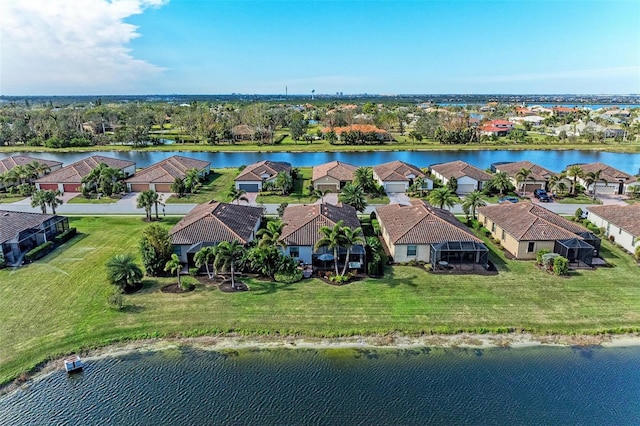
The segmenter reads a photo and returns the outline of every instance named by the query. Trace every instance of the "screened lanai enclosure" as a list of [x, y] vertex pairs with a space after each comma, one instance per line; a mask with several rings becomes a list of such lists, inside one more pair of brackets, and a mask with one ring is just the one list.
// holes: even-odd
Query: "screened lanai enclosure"
[[486, 270], [488, 267], [488, 248], [482, 243], [471, 241], [456, 242], [448, 241], [431, 245], [430, 258], [433, 271], [445, 269], [456, 269], [460, 271]]
[[593, 266], [594, 246], [579, 238], [571, 238], [573, 239], [561, 240], [556, 240], [554, 248], [554, 252], [568, 259], [570, 263], [579, 264], [581, 263], [589, 266]]

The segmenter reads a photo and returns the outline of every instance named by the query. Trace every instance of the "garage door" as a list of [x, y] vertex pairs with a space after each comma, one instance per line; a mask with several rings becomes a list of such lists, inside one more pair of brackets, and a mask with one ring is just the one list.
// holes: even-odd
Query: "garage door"
[[81, 192], [81, 185], [76, 183], [72, 184], [63, 184], [63, 190], [65, 193], [68, 192]]
[[524, 185], [524, 191], [527, 192], [532, 192], [536, 189], [541, 189], [543, 185], [539, 184], [529, 183]]
[[404, 193], [406, 188], [405, 184], [401, 183], [395, 183], [391, 184], [391, 183], [385, 186], [387, 194], [388, 193], [396, 193], [401, 192], [399, 193]]
[[615, 185], [600, 186], [598, 185], [596, 190], [598, 195], [599, 194], [616, 194], [618, 187], [619, 186]]
[[164, 193], [168, 193], [172, 192], [170, 188], [172, 184], [168, 184], [164, 183], [166, 184], [155, 184], [155, 191], [158, 192]]
[[256, 183], [245, 183], [243, 184], [239, 184], [239, 189], [248, 192], [259, 192], [259, 185]]
[[473, 184], [458, 184], [457, 193], [462, 194], [467, 194], [473, 192], [476, 188], [477, 187]]
[[149, 189], [149, 185], [147, 184], [141, 184], [137, 183], [139, 184], [130, 184], [132, 193], [133, 192], [141, 192], [145, 191]]
[[334, 184], [319, 184], [318, 186], [317, 184], [317, 189], [321, 191], [326, 191], [328, 190], [332, 192], [332, 193], [336, 193], [338, 190], [337, 186]]
[[57, 190], [58, 188], [58, 184], [53, 183], [55, 184], [47, 183], [49, 184], [41, 184], [39, 185], [40, 189], [45, 190]]

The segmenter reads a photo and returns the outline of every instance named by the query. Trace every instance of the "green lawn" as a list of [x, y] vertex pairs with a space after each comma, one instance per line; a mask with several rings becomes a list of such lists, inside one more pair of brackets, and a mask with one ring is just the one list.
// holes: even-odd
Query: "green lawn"
[[260, 204], [276, 204], [287, 203], [292, 204], [311, 203], [316, 201], [318, 197], [311, 197], [307, 187], [311, 184], [312, 172], [312, 167], [299, 167], [299, 177], [294, 180], [294, 184], [292, 192], [285, 196], [279, 195], [275, 192], [272, 194], [261, 194], [256, 197], [256, 202]]
[[[146, 224], [138, 218], [116, 217], [70, 218], [71, 225], [77, 227], [80, 235], [40, 261], [22, 268], [0, 270], [0, 383], [4, 383], [49, 358], [121, 340], [150, 337], [203, 335], [234, 330], [243, 333], [298, 333], [311, 336], [380, 333], [395, 330], [405, 333], [475, 331], [508, 327], [542, 333], [580, 333], [637, 328], [640, 321], [640, 287], [637, 283], [638, 267], [632, 258], [604, 240], [601, 252], [617, 267], [575, 272], [571, 278], [557, 278], [538, 269], [530, 262], [508, 260], [491, 245], [493, 260], [501, 270], [498, 276], [481, 276], [448, 274], [434, 275], [415, 267], [393, 267], [384, 279], [365, 280], [338, 287], [311, 280], [289, 285], [247, 279], [252, 291], [235, 294], [223, 293], [212, 287], [198, 286], [194, 292], [181, 295], [160, 293], [159, 288], [174, 278], [147, 279], [143, 291], [125, 297], [127, 307], [124, 312], [113, 311], [106, 302], [111, 289], [105, 278], [105, 262], [112, 254], [126, 252], [136, 253], [139, 237]], [[178, 218], [167, 218], [160, 223], [170, 227]]]
[[5, 203], [11, 203], [23, 200], [27, 197], [20, 195], [12, 195], [7, 193], [3, 193], [1, 194], [0, 195], [0, 204]]
[[553, 201], [562, 204], [602, 204], [601, 200], [595, 200], [591, 197], [583, 194], [580, 194], [573, 197], [568, 196], [564, 197], [556, 197]]
[[69, 204], [109, 204], [118, 202], [122, 197], [113, 197], [103, 196], [100, 198], [94, 198], [95, 196], [91, 198], [87, 198], [81, 195], [79, 195], [66, 202]]
[[196, 194], [188, 194], [179, 198], [173, 195], [167, 199], [167, 203], [172, 204], [198, 204], [208, 202], [212, 200], [229, 202], [228, 192], [232, 188], [235, 177], [239, 174], [238, 168], [220, 168], [214, 170], [207, 178], [202, 187]]

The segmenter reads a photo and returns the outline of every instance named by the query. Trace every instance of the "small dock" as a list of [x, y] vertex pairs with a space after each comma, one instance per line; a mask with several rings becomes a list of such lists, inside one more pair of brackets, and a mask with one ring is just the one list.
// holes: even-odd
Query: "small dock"
[[83, 369], [84, 365], [81, 359], [77, 354], [76, 356], [68, 358], [64, 360], [64, 367], [67, 373], [72, 373], [81, 371]]

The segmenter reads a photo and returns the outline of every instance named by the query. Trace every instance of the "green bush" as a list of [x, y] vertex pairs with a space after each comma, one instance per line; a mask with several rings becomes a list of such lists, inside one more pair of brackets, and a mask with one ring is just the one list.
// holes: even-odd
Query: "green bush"
[[26, 253], [25, 258], [25, 262], [31, 262], [37, 260], [41, 258], [50, 252], [53, 247], [53, 241], [47, 241]]
[[561, 256], [557, 256], [553, 261], [553, 270], [554, 274], [560, 276], [567, 275], [569, 267], [569, 260]]
[[550, 253], [552, 252], [544, 254], [541, 256], [542, 261], [542, 265], [548, 270], [552, 270], [555, 258], [559, 257], [560, 255], [556, 253]]
[[349, 273], [345, 275], [333, 275], [329, 276], [329, 281], [333, 282], [337, 284], [343, 284], [348, 282], [352, 277], [353, 276]]
[[294, 269], [293, 271], [287, 272], [275, 272], [274, 277], [275, 281], [279, 283], [291, 284], [302, 280], [303, 276], [303, 271], [298, 269]]
[[56, 244], [61, 244], [67, 241], [77, 234], [77, 229], [75, 228], [71, 228], [54, 237], [54, 240]]
[[574, 216], [579, 219], [583, 218], [582, 217], [583, 211], [581, 208], [579, 208], [575, 211]]
[[113, 308], [117, 310], [121, 310], [125, 308], [124, 298], [122, 294], [122, 291], [118, 288], [114, 288], [112, 293], [108, 296], [108, 304]]
[[194, 267], [190, 267], [189, 270], [189, 275], [194, 276], [194, 277], [198, 275], [199, 269], [200, 268]]
[[546, 254], [550, 253], [550, 250], [548, 249], [540, 249], [536, 254], [536, 258], [537, 264], [542, 265], [543, 265], [543, 256]]

